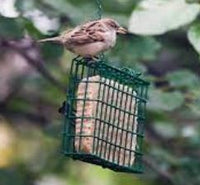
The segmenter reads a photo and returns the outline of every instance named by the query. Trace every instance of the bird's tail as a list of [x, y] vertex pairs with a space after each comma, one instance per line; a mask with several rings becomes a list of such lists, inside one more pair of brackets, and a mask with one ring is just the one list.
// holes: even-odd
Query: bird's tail
[[56, 37], [49, 38], [38, 40], [39, 43], [46, 42], [61, 42], [61, 40], [60, 36]]

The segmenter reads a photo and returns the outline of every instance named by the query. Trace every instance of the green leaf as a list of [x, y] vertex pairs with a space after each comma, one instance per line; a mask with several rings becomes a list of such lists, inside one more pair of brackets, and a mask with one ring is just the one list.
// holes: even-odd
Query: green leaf
[[190, 42], [193, 46], [196, 51], [200, 54], [200, 23], [195, 23], [194, 25], [189, 28], [188, 33], [188, 38]]
[[139, 3], [137, 7], [133, 12], [130, 19], [129, 29], [131, 33], [146, 35], [159, 35], [164, 33], [168, 31], [176, 29], [191, 22], [196, 18], [200, 11], [200, 5], [198, 4], [188, 4], [183, 0], [170, 0], [166, 1], [162, 0], [144, 0], [140, 3]]
[[52, 61], [56, 62], [54, 61], [58, 59], [62, 56], [63, 52], [63, 47], [60, 45], [50, 43], [46, 43], [48, 44], [45, 44], [41, 46], [41, 50], [43, 55], [43, 58], [47, 61]]
[[163, 92], [160, 90], [154, 89], [150, 89], [149, 95], [149, 99], [148, 108], [149, 110], [162, 111], [172, 111], [178, 108], [182, 105], [184, 101], [184, 97], [183, 96], [180, 92], [174, 91], [176, 92]]
[[187, 3], [200, 3], [200, 0], [186, 0]]
[[129, 65], [129, 66], [133, 64], [135, 66], [134, 62], [143, 60], [146, 61], [154, 60], [156, 57], [156, 55], [161, 47], [160, 43], [155, 39], [156, 38], [151, 37], [132, 36], [128, 37], [120, 37], [115, 47], [110, 51], [109, 52], [110, 56], [114, 59], [111, 60], [114, 60], [116, 58], [122, 62], [124, 66], [125, 65]]
[[24, 19], [24, 27], [26, 31], [26, 33], [29, 33], [27, 34], [32, 36], [31, 37], [37, 40], [37, 39], [41, 39], [41, 38], [43, 35], [34, 25], [31, 21], [25, 18]]
[[26, 12], [27, 11], [31, 11], [34, 7], [35, 9], [36, 3], [36, 1], [32, 0], [27, 0], [29, 1], [23, 0], [16, 0], [16, 1], [15, 5], [18, 10], [22, 13]]
[[14, 5], [15, 5], [15, 0], [3, 0], [5, 1], [1, 1], [0, 12], [1, 15], [6, 17], [13, 18], [18, 17], [19, 15], [19, 13], [16, 9]]
[[168, 166], [169, 164], [178, 165], [179, 163], [179, 162], [178, 158], [169, 151], [169, 148], [167, 151], [167, 148], [161, 147], [160, 148], [156, 146], [152, 146], [150, 153], [154, 156], [156, 160], [160, 160], [159, 159], [162, 161], [161, 164], [167, 162], [166, 165]]
[[199, 117], [200, 115], [200, 86], [196, 86], [196, 88], [191, 90], [190, 93], [191, 93], [190, 96], [191, 101], [188, 103], [188, 107], [191, 109], [192, 113], [195, 113], [193, 114]]
[[[73, 5], [65, 0], [43, 0], [45, 3], [52, 7], [57, 11], [64, 15], [68, 14], [67, 15], [68, 17], [73, 20], [73, 22], [77, 24], [83, 21], [83, 18], [87, 17], [85, 16], [87, 15], [83, 13], [83, 6], [80, 8], [77, 7]], [[88, 11], [87, 9], [87, 13], [91, 13]]]
[[168, 139], [174, 138], [178, 136], [178, 130], [176, 126], [176, 124], [169, 122], [161, 121], [156, 122], [154, 125], [153, 125], [156, 131], [164, 137]]
[[60, 25], [59, 20], [56, 16], [52, 15], [51, 16], [50, 6], [47, 10], [47, 8], [44, 8], [43, 4], [33, 0], [25, 1], [27, 0], [17, 0], [16, 3], [16, 7], [17, 7], [19, 11], [21, 11], [23, 17], [24, 17], [31, 21], [33, 24], [41, 33], [50, 35], [51, 33], [56, 31], [59, 29]]
[[180, 71], [176, 71], [168, 74], [167, 75], [166, 77], [172, 87], [181, 88], [185, 87], [190, 88], [194, 87], [198, 85], [200, 85], [199, 80], [200, 80], [197, 75], [188, 70], [178, 70]]
[[11, 18], [7, 18], [3, 17], [0, 16], [0, 37], [5, 38], [3, 39], [19, 38], [23, 36], [23, 25], [20, 19]]

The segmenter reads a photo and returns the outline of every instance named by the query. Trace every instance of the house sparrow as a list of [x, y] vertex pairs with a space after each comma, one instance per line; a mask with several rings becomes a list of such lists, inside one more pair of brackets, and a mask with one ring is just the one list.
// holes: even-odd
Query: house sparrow
[[82, 25], [78, 26], [71, 30], [65, 32], [59, 36], [57, 37], [50, 38], [39, 40], [39, 42], [54, 41], [60, 43], [61, 43], [65, 46], [67, 50], [71, 51], [71, 52], [86, 58], [92, 58], [96, 56], [100, 53], [105, 51], [111, 48], [115, 45], [116, 41], [117, 34], [126, 34], [127, 30], [120, 26], [115, 20], [109, 18], [106, 18], [102, 19], [88, 22]]

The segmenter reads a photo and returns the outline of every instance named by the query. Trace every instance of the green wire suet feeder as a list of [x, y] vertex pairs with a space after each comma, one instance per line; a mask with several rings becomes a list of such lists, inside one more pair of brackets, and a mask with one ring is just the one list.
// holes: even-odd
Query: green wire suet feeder
[[[64, 113], [65, 119], [63, 134], [62, 150], [65, 155], [74, 159], [102, 166], [104, 168], [108, 168], [112, 170], [120, 172], [139, 173], [143, 172], [142, 157], [142, 145], [144, 134], [145, 116], [147, 97], [147, 91], [149, 83], [141, 79], [139, 74], [132, 70], [127, 68], [119, 69], [111, 66], [105, 63], [103, 55], [100, 55], [100, 59], [97, 61], [87, 61], [86, 59], [78, 57], [72, 61], [66, 104], [59, 110]], [[100, 0], [96, 0], [98, 8], [97, 14], [98, 18], [96, 19], [101, 19], [102, 13], [102, 6]]]
[[77, 57], [72, 62], [68, 92], [64, 110], [65, 120], [63, 134], [63, 144], [62, 148], [65, 155], [75, 159], [94, 164], [100, 165], [104, 168], [108, 168], [115, 171], [121, 172], [140, 173], [143, 171], [142, 160], [142, 144], [144, 135], [145, 113], [147, 98], [147, 91], [149, 83], [141, 79], [137, 73], [132, 70], [126, 68], [120, 69], [111, 66], [100, 60], [87, 62], [84, 58]]

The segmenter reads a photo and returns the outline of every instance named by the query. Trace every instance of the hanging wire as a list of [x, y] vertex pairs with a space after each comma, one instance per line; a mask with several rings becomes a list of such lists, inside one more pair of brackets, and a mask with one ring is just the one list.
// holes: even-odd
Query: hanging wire
[[102, 11], [103, 13], [102, 4], [102, 0], [96, 0], [97, 8], [98, 8], [97, 13], [97, 19], [101, 19], [102, 17]]
[[[102, 0], [96, 0], [97, 10], [97, 20], [101, 19], [102, 17], [103, 9], [102, 4]], [[104, 61], [105, 60], [105, 56], [104, 53], [100, 53], [99, 55], [100, 61]]]

